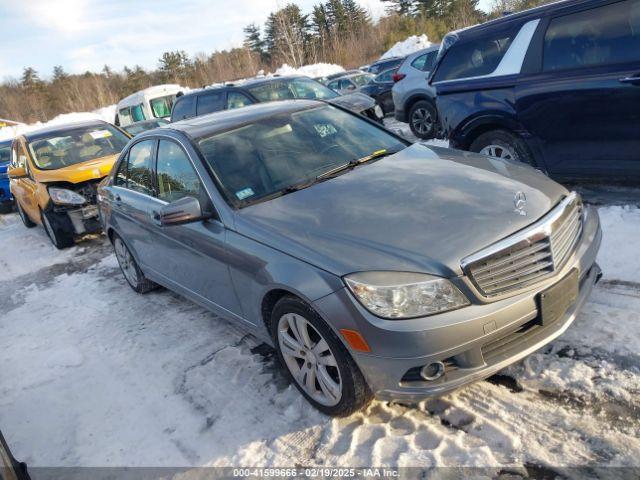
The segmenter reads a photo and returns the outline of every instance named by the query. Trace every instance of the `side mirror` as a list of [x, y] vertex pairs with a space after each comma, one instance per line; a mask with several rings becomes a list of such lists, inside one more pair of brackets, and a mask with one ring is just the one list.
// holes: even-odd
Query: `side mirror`
[[204, 215], [199, 201], [195, 198], [191, 197], [185, 197], [162, 207], [159, 212], [153, 212], [153, 219], [158, 225], [163, 226], [179, 225], [199, 221], [209, 217]]
[[10, 165], [7, 170], [7, 173], [10, 178], [15, 179], [23, 178], [27, 177], [26, 168], [23, 166], [12, 166]]

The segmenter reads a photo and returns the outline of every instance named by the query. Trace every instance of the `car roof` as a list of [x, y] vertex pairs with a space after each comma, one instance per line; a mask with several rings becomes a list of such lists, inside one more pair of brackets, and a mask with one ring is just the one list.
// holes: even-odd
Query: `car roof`
[[291, 113], [327, 105], [325, 102], [315, 100], [298, 99], [259, 103], [232, 110], [224, 110], [183, 120], [160, 127], [162, 129], [171, 129], [180, 131], [194, 138], [200, 138], [208, 136], [279, 114], [284, 113]]
[[407, 57], [405, 56], [394, 56], [392, 57], [388, 57], [381, 59], [378, 60], [370, 64], [370, 66], [378, 65], [378, 64], [395, 61], [399, 61]]
[[0, 147], [2, 147], [11, 146], [11, 145], [13, 141], [12, 139], [9, 139], [5, 140], [0, 140]]
[[508, 25], [511, 23], [518, 23], [536, 19], [549, 13], [554, 13], [559, 10], [568, 9], [578, 6], [587, 8], [592, 5], [606, 4], [603, 0], [561, 0], [555, 2], [543, 5], [515, 13], [510, 13], [503, 16], [478, 25], [468, 27], [455, 31], [450, 32], [449, 34], [456, 34], [462, 38], [468, 34], [471, 35], [484, 30]]
[[84, 121], [50, 126], [30, 132], [21, 135], [28, 141], [38, 140], [45, 137], [49, 137], [61, 134], [73, 129], [86, 127], [99, 126], [112, 126], [109, 123], [101, 120], [92, 120], [88, 121]]
[[285, 76], [276, 76], [255, 78], [247, 79], [241, 83], [218, 86], [207, 87], [202, 89], [194, 90], [184, 94], [176, 99], [176, 103], [182, 98], [203, 94], [207, 92], [217, 91], [221, 90], [242, 89], [248, 86], [253, 86], [261, 84], [265, 84], [273, 81], [284, 80], [291, 80], [301, 78], [312, 80], [311, 78], [304, 75], [287, 75]]

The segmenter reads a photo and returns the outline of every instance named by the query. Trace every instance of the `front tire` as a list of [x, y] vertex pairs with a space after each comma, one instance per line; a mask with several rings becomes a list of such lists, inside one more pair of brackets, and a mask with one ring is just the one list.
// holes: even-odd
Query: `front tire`
[[516, 135], [506, 130], [493, 130], [482, 134], [470, 145], [470, 151], [487, 155], [497, 158], [524, 163], [531, 166], [535, 166], [535, 161], [528, 147], [522, 139]]
[[59, 215], [52, 212], [41, 212], [42, 224], [53, 245], [58, 249], [64, 249], [75, 245], [73, 227], [71, 222], [67, 216]]
[[425, 100], [421, 100], [412, 105], [409, 111], [409, 117], [408, 115], [410, 129], [414, 135], [423, 140], [433, 139], [436, 135], [437, 129], [437, 113], [436, 109], [432, 103]]
[[21, 206], [19, 202], [16, 200], [16, 206], [20, 217], [23, 223], [26, 228], [32, 228], [36, 226], [36, 225], [28, 216], [24, 211]]
[[280, 360], [292, 382], [309, 402], [317, 409], [330, 416], [347, 416], [365, 407], [372, 400], [372, 394], [362, 374], [344, 345], [313, 309], [300, 299], [287, 296], [278, 301], [271, 315], [270, 329]]
[[124, 242], [121, 237], [114, 233], [113, 236], [113, 245], [117, 260], [124, 277], [133, 290], [140, 294], [144, 294], [157, 288], [157, 284], [147, 279], [137, 264], [133, 256]]

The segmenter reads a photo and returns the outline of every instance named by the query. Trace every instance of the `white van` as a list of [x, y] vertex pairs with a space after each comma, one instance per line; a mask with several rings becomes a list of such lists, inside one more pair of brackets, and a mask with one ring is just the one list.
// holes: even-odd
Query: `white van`
[[127, 126], [137, 122], [157, 118], [170, 118], [172, 106], [177, 93], [185, 89], [179, 85], [173, 84], [167, 84], [150, 87], [132, 94], [122, 100], [117, 104], [115, 120], [115, 124], [121, 126]]

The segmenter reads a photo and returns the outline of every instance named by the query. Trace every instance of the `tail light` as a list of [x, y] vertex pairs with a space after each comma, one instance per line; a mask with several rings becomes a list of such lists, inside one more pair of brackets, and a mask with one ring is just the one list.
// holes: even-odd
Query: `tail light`
[[401, 73], [396, 73], [392, 75], [392, 79], [394, 83], [395, 83], [405, 78], [406, 76], [405, 74]]

